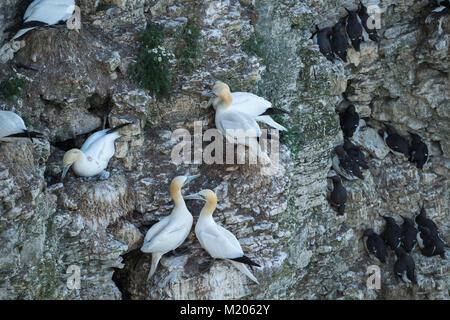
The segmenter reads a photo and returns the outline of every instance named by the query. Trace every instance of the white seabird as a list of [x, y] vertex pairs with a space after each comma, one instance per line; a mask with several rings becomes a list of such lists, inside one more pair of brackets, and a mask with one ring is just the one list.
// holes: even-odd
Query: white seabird
[[[210, 93], [211, 97], [206, 107], [213, 105], [216, 111], [215, 116], [216, 127], [230, 143], [242, 144], [248, 146], [251, 152], [256, 155], [260, 155], [261, 159], [270, 164], [270, 160], [266, 153], [262, 152], [256, 140], [262, 135], [258, 122], [262, 122], [276, 129], [283, 131], [287, 131], [287, 129], [273, 120], [269, 115], [287, 113], [286, 111], [272, 107], [271, 103], [263, 98], [248, 92], [237, 92], [231, 93], [229, 86], [222, 82], [216, 82]], [[235, 131], [237, 130], [243, 130], [243, 132]]]
[[150, 271], [148, 275], [147, 280], [152, 277], [156, 270], [159, 261], [164, 254], [177, 248], [182, 244], [189, 234], [193, 223], [193, 218], [186, 206], [181, 193], [181, 187], [201, 175], [195, 175], [193, 176], [178, 176], [173, 179], [170, 186], [170, 193], [175, 205], [170, 215], [164, 218], [154, 225], [148, 230], [144, 240], [144, 242], [140, 250], [145, 253], [152, 253], [152, 262]]
[[237, 238], [229, 231], [215, 223], [212, 215], [216, 208], [217, 204], [217, 196], [212, 190], [206, 189], [192, 195], [186, 196], [185, 199], [193, 199], [206, 201], [205, 205], [202, 209], [195, 227], [195, 233], [202, 247], [215, 259], [224, 259], [230, 262], [239, 270], [253, 281], [259, 284], [258, 280], [256, 278], [245, 265], [256, 266], [260, 267], [260, 266], [245, 256]]
[[42, 134], [35, 132], [28, 131], [23, 120], [20, 116], [13, 112], [9, 111], [4, 111], [0, 110], [0, 141], [7, 142], [11, 142], [20, 138], [28, 138], [32, 140], [33, 137], [42, 138], [43, 136]]
[[17, 32], [13, 39], [14, 40], [20, 37], [29, 31], [39, 26], [54, 25], [62, 21], [63, 22], [67, 21], [73, 14], [75, 9], [75, 4], [74, 0], [34, 0], [28, 7], [23, 17], [24, 21], [23, 28]]
[[114, 143], [120, 136], [118, 132], [119, 129], [132, 123], [125, 123], [114, 128], [101, 130], [91, 135], [84, 143], [80, 149], [72, 149], [66, 152], [63, 159], [63, 169], [62, 178], [63, 180], [71, 166], [76, 175], [84, 177], [92, 177], [100, 174], [100, 179], [107, 179], [109, 176], [109, 172], [105, 171], [109, 161], [115, 152]]

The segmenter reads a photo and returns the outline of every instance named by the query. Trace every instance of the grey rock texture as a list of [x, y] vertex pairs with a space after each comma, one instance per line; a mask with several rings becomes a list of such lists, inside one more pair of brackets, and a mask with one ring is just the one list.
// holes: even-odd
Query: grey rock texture
[[[0, 109], [14, 111], [23, 117], [29, 128], [44, 133], [49, 140], [0, 143], [0, 299], [233, 299], [248, 298], [271, 299], [449, 299], [450, 262], [439, 257], [423, 257], [417, 247], [413, 252], [419, 284], [413, 288], [395, 281], [393, 273], [394, 255], [391, 251], [386, 265], [381, 265], [381, 290], [366, 288], [366, 269], [371, 264], [360, 241], [365, 228], [370, 227], [381, 233], [384, 223], [378, 214], [390, 214], [400, 223], [400, 215], [415, 216], [422, 202], [449, 244], [449, 89], [449, 16], [425, 25], [424, 20], [431, 7], [428, 1], [369, 1], [381, 7], [381, 43], [363, 42], [359, 53], [349, 49], [349, 64], [328, 62], [309, 38], [317, 23], [321, 27], [333, 25], [349, 9], [357, 8], [357, 1], [283, 1], [255, 0], [251, 1], [109, 0], [104, 10], [97, 10], [99, 1], [76, 1], [82, 10], [82, 30], [78, 33], [60, 26], [35, 30], [25, 36], [23, 46], [15, 55], [14, 60], [0, 66], [1, 80], [10, 72], [14, 61], [32, 66], [39, 71], [17, 70], [29, 80], [16, 103], [0, 99]], [[231, 165], [186, 164], [176, 165], [171, 162], [172, 131], [184, 128], [194, 133], [194, 121], [201, 121], [204, 130], [214, 127], [214, 112], [204, 109], [208, 99], [204, 94], [218, 78], [230, 84], [232, 91], [252, 91], [291, 113], [279, 119], [290, 131], [281, 134], [280, 165], [275, 175], [261, 175], [259, 165], [239, 165], [237, 170], [230, 172]], [[247, 255], [263, 267], [253, 269], [261, 285], [256, 285], [225, 261], [216, 261], [208, 271], [202, 271], [199, 266], [209, 258], [196, 239], [193, 230], [182, 247], [188, 249], [180, 254], [167, 253], [162, 259], [154, 277], [146, 282], [152, 256], [138, 251], [148, 228], [170, 212], [173, 206], [168, 190], [171, 178], [187, 172], [202, 176], [183, 190], [184, 195], [207, 187], [216, 191], [219, 200], [215, 220], [236, 235]], [[175, 63], [169, 98], [158, 99], [129, 80], [126, 68], [137, 52], [137, 36], [150, 20], [166, 25], [165, 46], [178, 54], [177, 29], [195, 16], [200, 22], [202, 50], [196, 69], [188, 75]], [[343, 142], [337, 111], [346, 98], [356, 105], [365, 121], [352, 140], [366, 152], [371, 169], [364, 171], [365, 180], [343, 181], [349, 194], [345, 216], [338, 217], [326, 200], [333, 147]], [[134, 122], [120, 131], [122, 137], [116, 141], [116, 152], [108, 166], [111, 176], [108, 180], [87, 182], [71, 174], [60, 182], [62, 156], [68, 149], [80, 146], [90, 133], [101, 128], [106, 120], [112, 126], [127, 122]], [[429, 146], [431, 158], [422, 171], [390, 152], [376, 131], [388, 120], [404, 135], [411, 130], [420, 134]], [[20, 19], [26, 5], [17, 0], [0, 3], [0, 40], [7, 36], [1, 32]], [[81, 270], [81, 289], [69, 289], [67, 268], [74, 265]], [[245, 48], [246, 42], [256, 36], [260, 37], [259, 56]], [[188, 205], [196, 220], [203, 204], [189, 200]]]

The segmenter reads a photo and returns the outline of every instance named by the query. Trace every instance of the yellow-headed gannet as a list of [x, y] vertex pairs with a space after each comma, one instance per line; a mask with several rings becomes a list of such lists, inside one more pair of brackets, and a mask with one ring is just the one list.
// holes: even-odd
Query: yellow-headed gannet
[[152, 277], [156, 270], [159, 261], [164, 254], [177, 248], [182, 244], [189, 234], [193, 223], [193, 218], [186, 206], [181, 193], [181, 187], [201, 175], [195, 175], [193, 176], [178, 176], [173, 179], [170, 186], [170, 193], [175, 205], [170, 215], [164, 218], [149, 229], [145, 237], [144, 242], [140, 250], [145, 253], [152, 253], [152, 262], [150, 271], [148, 275], [147, 280]]
[[42, 134], [35, 132], [28, 131], [22, 118], [18, 115], [13, 112], [9, 111], [0, 111], [0, 141], [9, 142], [16, 140], [19, 138], [30, 138], [32, 142], [32, 138], [43, 138]]
[[[259, 157], [267, 163], [271, 162], [266, 154], [260, 150], [259, 144], [257, 144], [257, 140], [262, 133], [257, 122], [262, 122], [278, 130], [286, 131], [287, 129], [273, 120], [270, 115], [283, 113], [287, 113], [286, 111], [272, 107], [270, 102], [256, 95], [246, 92], [237, 92], [231, 93], [229, 86], [222, 82], [216, 82], [210, 93], [211, 97], [206, 107], [213, 105], [216, 111], [215, 116], [216, 127], [228, 141], [232, 143], [243, 144], [249, 147], [250, 151], [261, 156]], [[237, 130], [243, 130], [243, 132], [235, 131]]]
[[101, 130], [91, 135], [84, 143], [80, 149], [72, 149], [66, 152], [63, 159], [63, 169], [62, 178], [63, 180], [71, 166], [76, 175], [84, 177], [92, 177], [100, 174], [100, 179], [107, 179], [109, 176], [109, 172], [105, 171], [109, 161], [114, 154], [115, 150], [114, 145], [115, 140], [120, 137], [118, 130], [123, 127], [132, 123], [125, 123], [114, 128]]
[[224, 259], [229, 261], [239, 270], [255, 282], [259, 284], [256, 278], [245, 265], [246, 263], [250, 266], [260, 266], [245, 256], [237, 238], [229, 231], [215, 223], [212, 215], [216, 208], [217, 204], [217, 196], [212, 190], [206, 189], [192, 195], [186, 196], [185, 199], [193, 199], [206, 201], [205, 205], [202, 209], [195, 228], [195, 233], [202, 247], [215, 259]]
[[22, 29], [17, 32], [13, 39], [17, 39], [29, 31], [39, 26], [54, 25], [67, 20], [73, 15], [75, 8], [75, 4], [74, 0], [34, 0], [28, 7], [23, 17], [24, 21]]

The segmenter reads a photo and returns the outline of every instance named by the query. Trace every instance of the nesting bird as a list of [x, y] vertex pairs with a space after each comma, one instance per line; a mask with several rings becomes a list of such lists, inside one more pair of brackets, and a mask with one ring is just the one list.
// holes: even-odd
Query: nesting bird
[[12, 39], [16, 39], [22, 36], [27, 32], [40, 26], [56, 25], [58, 23], [67, 21], [73, 14], [75, 9], [75, 4], [74, 0], [34, 0], [27, 8], [23, 17], [24, 21], [22, 28]]
[[360, 116], [355, 106], [356, 105], [350, 104], [346, 109], [345, 111], [340, 113], [339, 115], [340, 119], [340, 125], [345, 137], [351, 137], [357, 132], [358, 132], [360, 125]]
[[410, 254], [406, 252], [404, 248], [400, 247], [394, 250], [397, 256], [397, 260], [394, 265], [394, 272], [395, 276], [401, 279], [406, 283], [410, 283], [417, 284], [417, 280], [415, 270], [415, 264], [413, 259]]
[[331, 34], [331, 48], [335, 55], [345, 62], [347, 62], [347, 57], [348, 43], [345, 32], [345, 17], [341, 19], [333, 26]]
[[257, 122], [263, 122], [271, 127], [279, 130], [286, 131], [287, 129], [273, 120], [270, 116], [276, 114], [287, 113], [286, 111], [273, 107], [270, 102], [254, 94], [245, 92], [236, 92], [232, 94], [228, 85], [222, 82], [216, 82], [209, 94], [212, 96], [207, 105], [208, 108], [211, 104], [215, 109], [215, 124], [220, 133], [231, 143], [245, 145], [249, 147], [249, 151], [258, 156], [266, 163], [271, 163], [267, 154], [261, 150], [257, 140], [262, 134], [259, 126]]
[[245, 265], [261, 267], [243, 254], [243, 251], [236, 237], [231, 232], [216, 224], [212, 216], [217, 206], [217, 196], [212, 190], [206, 189], [192, 195], [186, 196], [185, 199], [193, 199], [205, 201], [207, 202], [202, 209], [195, 227], [195, 233], [201, 245], [210, 255], [213, 259], [224, 259], [230, 262], [239, 270], [256, 283], [259, 282]]
[[359, 21], [357, 12], [349, 10], [346, 7], [346, 10], [348, 13], [346, 28], [347, 33], [354, 49], [358, 52], [360, 51], [360, 43], [364, 41], [363, 36], [362, 27]]
[[346, 152], [361, 168], [368, 169], [369, 167], [368, 165], [364, 154], [359, 147], [353, 144], [349, 139], [345, 138], [343, 147]]
[[16, 141], [23, 138], [28, 138], [33, 142], [32, 138], [43, 138], [43, 135], [40, 133], [32, 131], [28, 131], [23, 120], [20, 116], [13, 112], [9, 111], [4, 111], [0, 110], [0, 141], [7, 142], [11, 142]]
[[99, 179], [107, 179], [110, 173], [105, 170], [109, 161], [115, 152], [114, 143], [120, 136], [118, 132], [119, 129], [132, 123], [125, 123], [114, 128], [101, 130], [91, 135], [84, 143], [80, 149], [72, 149], [66, 152], [63, 159], [63, 165], [62, 180], [65, 177], [69, 169], [72, 168], [76, 175], [83, 177], [93, 177], [99, 175]]
[[448, 0], [438, 0], [436, 1], [437, 7], [433, 9], [431, 13], [426, 17], [425, 22], [425, 23], [429, 24], [430, 23], [432, 19], [439, 18], [445, 15], [450, 13], [450, 1]]
[[321, 30], [320, 31], [317, 25], [316, 26], [316, 31], [313, 36], [314, 42], [318, 44], [320, 52], [326, 57], [329, 61], [334, 62], [334, 56], [333, 51], [331, 45], [330, 38], [332, 30], [330, 27], [325, 28]]
[[387, 254], [386, 246], [384, 241], [379, 235], [375, 233], [373, 229], [369, 228], [364, 231], [363, 238], [364, 247], [368, 254], [371, 259], [375, 261], [377, 258], [381, 263], [385, 263]]
[[391, 150], [394, 154], [398, 155], [402, 155], [406, 157], [407, 158], [409, 158], [409, 149], [407, 140], [401, 135], [398, 133], [396, 129], [392, 125], [388, 123], [384, 123], [386, 130], [387, 131], [382, 131], [382, 135], [384, 140], [386, 144]]
[[360, 7], [358, 13], [358, 15], [361, 21], [361, 23], [367, 33], [369, 37], [372, 41], [379, 42], [379, 37], [377, 33], [377, 30], [373, 24], [369, 25], [369, 21], [373, 21], [374, 20], [370, 18], [368, 14], [367, 7], [366, 8], [360, 0]]
[[426, 144], [422, 141], [420, 136], [412, 132], [409, 132], [411, 136], [411, 142], [409, 146], [409, 161], [416, 164], [417, 169], [422, 169], [425, 164], [427, 163], [428, 159], [428, 148]]
[[445, 258], [445, 242], [440, 238], [438, 229], [435, 223], [430, 219], [426, 217], [426, 211], [423, 206], [419, 215], [415, 219], [418, 225], [419, 232], [417, 234], [417, 242], [420, 248], [423, 255], [430, 257], [435, 255], [439, 255], [443, 258]]
[[339, 176], [333, 176], [330, 178], [333, 182], [333, 189], [329, 196], [329, 200], [332, 207], [336, 208], [337, 212], [338, 210], [338, 215], [344, 215], [345, 211], [345, 205], [347, 198], [347, 192]]
[[144, 242], [140, 250], [145, 253], [152, 253], [152, 262], [150, 271], [148, 275], [147, 280], [151, 278], [155, 272], [158, 264], [162, 256], [168, 252], [174, 250], [180, 246], [188, 236], [193, 224], [193, 217], [187, 208], [181, 193], [181, 188], [188, 183], [199, 176], [198, 174], [193, 176], [178, 176], [173, 179], [170, 185], [170, 191], [171, 197], [175, 205], [170, 215], [162, 219], [148, 230], [144, 239]]
[[385, 219], [386, 223], [385, 227], [381, 236], [389, 247], [393, 250], [394, 250], [401, 246], [402, 240], [402, 233], [401, 229], [397, 224], [395, 220], [391, 217], [380, 215]]
[[417, 241], [417, 235], [418, 231], [413, 220], [407, 217], [402, 216], [403, 222], [401, 226], [401, 236], [402, 246], [405, 250], [407, 253], [411, 252], [415, 245]]
[[339, 146], [334, 149], [335, 153], [332, 158], [332, 166], [335, 171], [340, 175], [349, 180], [364, 179], [363, 175], [358, 164], [348, 155], [342, 146]]

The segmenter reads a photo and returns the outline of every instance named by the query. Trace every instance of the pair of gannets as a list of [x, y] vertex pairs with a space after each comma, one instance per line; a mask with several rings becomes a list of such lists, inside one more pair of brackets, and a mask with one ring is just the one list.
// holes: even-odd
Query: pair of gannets
[[0, 141], [7, 142], [12, 142], [19, 139], [24, 138], [28, 138], [32, 141], [32, 138], [43, 138], [43, 135], [37, 132], [32, 131], [28, 131], [23, 120], [20, 116], [13, 112], [9, 111], [0, 111]]
[[34, 0], [28, 7], [23, 17], [24, 21], [21, 31], [20, 29], [13, 38], [14, 40], [22, 36], [27, 32], [37, 27], [41, 26], [54, 25], [66, 21], [73, 15], [75, 8], [75, 4], [74, 0]]
[[217, 81], [209, 93], [211, 97], [207, 105], [207, 108], [212, 105], [215, 110], [215, 121], [216, 127], [219, 131], [230, 143], [246, 145], [251, 153], [258, 157], [266, 164], [270, 163], [270, 159], [266, 153], [262, 151], [258, 143], [258, 139], [262, 134], [261, 130], [257, 122], [263, 122], [271, 127], [285, 132], [287, 129], [273, 120], [270, 115], [286, 113], [286, 111], [273, 107], [270, 102], [254, 94], [246, 92], [237, 92], [231, 93], [229, 86], [223, 82]]
[[99, 175], [99, 178], [103, 180], [109, 178], [109, 173], [105, 170], [109, 161], [115, 152], [114, 141], [120, 137], [118, 130], [123, 127], [132, 123], [125, 123], [110, 129], [105, 129], [92, 134], [84, 143], [80, 149], [72, 149], [66, 152], [63, 158], [63, 165], [62, 180], [66, 175], [71, 166], [73, 170], [78, 176], [85, 177], [93, 177]]
[[152, 253], [152, 262], [150, 271], [148, 275], [147, 280], [152, 277], [156, 270], [159, 261], [164, 254], [177, 248], [182, 244], [189, 234], [193, 223], [193, 218], [186, 206], [184, 199], [192, 199], [206, 201], [205, 205], [201, 211], [195, 229], [195, 234], [201, 245], [214, 259], [224, 259], [229, 261], [239, 270], [255, 282], [259, 283], [255, 277], [245, 265], [255, 266], [259, 266], [244, 255], [243, 251], [236, 237], [230, 232], [224, 228], [216, 224], [212, 216], [217, 206], [217, 196], [212, 190], [206, 189], [194, 194], [187, 196], [183, 199], [180, 188], [200, 175], [194, 176], [178, 176], [173, 179], [170, 186], [170, 193], [175, 205], [170, 215], [164, 218], [149, 229], [145, 237], [141, 251], [145, 253]]

